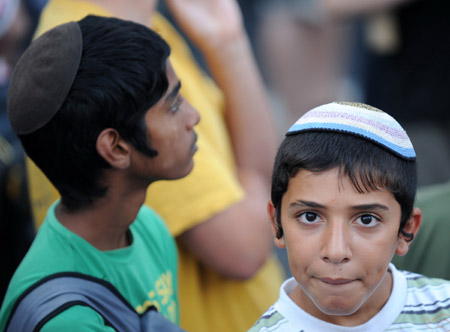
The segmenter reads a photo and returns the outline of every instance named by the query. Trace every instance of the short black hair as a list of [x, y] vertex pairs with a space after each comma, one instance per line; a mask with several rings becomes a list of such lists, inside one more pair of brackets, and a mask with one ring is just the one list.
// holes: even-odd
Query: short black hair
[[50, 180], [60, 193], [62, 203], [68, 210], [75, 210], [89, 205], [96, 199], [104, 196], [108, 188], [102, 182], [102, 171], [110, 166], [96, 151], [96, 141], [101, 131], [106, 128], [115, 128], [123, 139], [131, 143], [138, 151], [149, 156], [156, 156], [158, 152], [151, 148], [151, 142], [148, 142], [144, 117], [149, 108], [156, 104], [168, 89], [168, 82], [166, 74], [166, 62], [170, 53], [170, 48], [160, 36], [143, 25], [115, 18], [100, 17], [90, 15], [77, 22], [81, 29], [83, 46], [80, 64], [70, 91], [62, 106], [56, 114], [45, 126], [30, 134], [19, 135], [25, 151]]
[[272, 177], [271, 199], [276, 211], [276, 221], [278, 228], [276, 237], [280, 238], [284, 235], [281, 223], [281, 209], [282, 199], [288, 188], [289, 182], [300, 170], [305, 170], [318, 173], [337, 168], [340, 176], [347, 176], [354, 187], [358, 192], [362, 193], [385, 188], [391, 192], [401, 207], [401, 217], [399, 233], [403, 235], [408, 241], [412, 240], [413, 235], [403, 231], [404, 226], [412, 214], [417, 186], [417, 172], [415, 160], [406, 160], [397, 156], [376, 144], [356, 136], [337, 132], [317, 131], [306, 131], [287, 136], [282, 142], [276, 155]]

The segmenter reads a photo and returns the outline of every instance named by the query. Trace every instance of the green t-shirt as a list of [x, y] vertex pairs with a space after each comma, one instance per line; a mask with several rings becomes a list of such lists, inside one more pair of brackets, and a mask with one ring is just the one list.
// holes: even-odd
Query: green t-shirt
[[[136, 219], [130, 227], [132, 238], [132, 244], [128, 247], [110, 251], [101, 251], [95, 248], [82, 238], [65, 228], [56, 218], [54, 212], [57, 201], [49, 210], [46, 218], [31, 247], [12, 278], [0, 312], [0, 331], [4, 330], [9, 314], [16, 300], [26, 289], [39, 280], [51, 274], [59, 272], [78, 272], [108, 281], [116, 288], [138, 313], [142, 313], [151, 305], [155, 305], [166, 318], [177, 324], [179, 319], [177, 289], [177, 254], [175, 242], [162, 221], [152, 210], [144, 206], [140, 210]], [[74, 306], [61, 313], [44, 325], [41, 331], [114, 331], [110, 327], [105, 325], [103, 318], [93, 310], [87, 307], [79, 306]]]
[[404, 256], [395, 256], [393, 262], [398, 269], [411, 271], [431, 277], [441, 278], [450, 280], [450, 259], [447, 257], [450, 252], [450, 181], [448, 183], [424, 187], [418, 191], [416, 206], [422, 210], [423, 216], [422, 223], [417, 235], [411, 244], [408, 253]]

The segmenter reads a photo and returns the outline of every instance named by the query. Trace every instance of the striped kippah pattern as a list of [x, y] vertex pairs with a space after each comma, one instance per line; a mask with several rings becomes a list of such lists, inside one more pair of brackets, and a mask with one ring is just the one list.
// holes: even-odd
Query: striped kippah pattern
[[409, 160], [416, 160], [416, 155], [413, 146], [406, 132], [394, 118], [382, 111], [366, 104], [358, 103], [335, 102], [323, 105], [315, 108], [306, 113], [290, 128], [286, 134], [288, 136], [296, 133], [308, 131], [326, 131], [346, 133], [354, 135], [368, 140], [377, 144], [402, 158]]

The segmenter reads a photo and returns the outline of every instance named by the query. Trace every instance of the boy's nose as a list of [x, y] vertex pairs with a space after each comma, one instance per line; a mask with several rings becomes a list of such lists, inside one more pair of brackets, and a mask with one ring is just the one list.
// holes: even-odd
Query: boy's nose
[[351, 236], [350, 231], [345, 223], [337, 222], [330, 222], [326, 227], [322, 241], [322, 250], [321, 255], [323, 260], [330, 263], [337, 264], [345, 263], [351, 259], [351, 248], [350, 244]]
[[200, 121], [201, 118], [199, 113], [196, 108], [191, 105], [190, 103], [185, 100], [186, 103], [188, 103], [187, 107], [189, 108], [189, 114], [188, 129], [190, 130], [194, 128]]

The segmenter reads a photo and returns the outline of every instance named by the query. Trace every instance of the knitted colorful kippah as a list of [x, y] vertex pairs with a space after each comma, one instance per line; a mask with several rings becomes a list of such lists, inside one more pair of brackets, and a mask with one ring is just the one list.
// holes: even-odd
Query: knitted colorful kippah
[[377, 144], [402, 158], [409, 160], [415, 160], [416, 156], [413, 146], [406, 132], [394, 118], [382, 111], [366, 104], [358, 103], [333, 102], [328, 104], [322, 105], [311, 110], [298, 119], [296, 123], [289, 129], [286, 135], [290, 135], [301, 132], [310, 131], [327, 131], [347, 133], [366, 139]]

